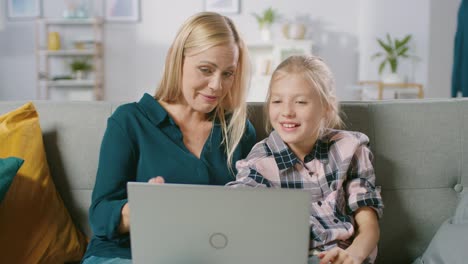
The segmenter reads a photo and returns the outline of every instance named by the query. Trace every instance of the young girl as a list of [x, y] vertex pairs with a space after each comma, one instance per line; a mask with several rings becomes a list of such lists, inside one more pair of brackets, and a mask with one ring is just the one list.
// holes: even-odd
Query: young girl
[[292, 56], [281, 63], [272, 75], [266, 106], [267, 118], [267, 129], [274, 128], [269, 137], [255, 145], [246, 159], [237, 162], [238, 178], [227, 186], [242, 186], [305, 189], [312, 193], [310, 222], [311, 230], [310, 248], [313, 256], [308, 263], [373, 263], [376, 257], [379, 234], [378, 218], [382, 216], [383, 205], [379, 188], [375, 186], [375, 176], [371, 161], [372, 155], [368, 147], [369, 141], [367, 136], [358, 132], [335, 130], [342, 124], [334, 91], [334, 80], [328, 67], [320, 58], [311, 56]]

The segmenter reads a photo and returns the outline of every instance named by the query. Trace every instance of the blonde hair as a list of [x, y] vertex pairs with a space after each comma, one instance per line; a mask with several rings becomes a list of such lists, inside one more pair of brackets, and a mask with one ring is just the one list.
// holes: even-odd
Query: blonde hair
[[167, 102], [174, 102], [178, 100], [182, 97], [182, 70], [184, 59], [188, 52], [191, 54], [202, 52], [212, 47], [220, 45], [226, 45], [232, 43], [236, 44], [239, 50], [239, 58], [232, 88], [228, 90], [226, 95], [212, 113], [214, 119], [218, 118], [221, 124], [223, 139], [226, 149], [228, 167], [232, 168], [232, 160], [234, 152], [240, 141], [246, 129], [247, 111], [246, 96], [250, 73], [249, 57], [244, 43], [231, 19], [216, 13], [210, 12], [201, 12], [190, 17], [182, 26], [176, 36], [169, 50], [166, 58], [164, 72], [160, 83], [155, 95], [155, 99]]
[[271, 89], [274, 82], [288, 74], [297, 74], [301, 76], [310, 83], [310, 87], [314, 90], [319, 97], [320, 103], [325, 109], [326, 115], [321, 126], [319, 137], [326, 128], [335, 128], [335, 129], [343, 127], [343, 123], [340, 117], [340, 112], [338, 103], [335, 92], [335, 83], [333, 75], [331, 71], [324, 61], [320, 57], [314, 56], [297, 55], [289, 57], [279, 64], [272, 75], [265, 105], [265, 126], [267, 133], [272, 130], [269, 118], [269, 105], [271, 98]]

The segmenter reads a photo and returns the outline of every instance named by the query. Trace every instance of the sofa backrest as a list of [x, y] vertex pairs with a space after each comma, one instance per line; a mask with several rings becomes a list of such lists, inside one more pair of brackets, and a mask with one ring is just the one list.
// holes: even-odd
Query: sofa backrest
[[[382, 186], [382, 193], [385, 205], [384, 216], [381, 222], [381, 240], [379, 246], [378, 263], [409, 263], [423, 252], [442, 222], [453, 214], [462, 189], [468, 184], [468, 99], [443, 99], [441, 100], [357, 102], [345, 102], [341, 104], [344, 120], [348, 130], [361, 131], [370, 137], [378, 185]], [[50, 169], [60, 193], [76, 224], [89, 235], [88, 212], [97, 166], [100, 145], [106, 126], [107, 119], [120, 103], [102, 102], [55, 102], [35, 101], [35, 105], [38, 110]], [[258, 140], [265, 138], [263, 108], [262, 104], [251, 103], [249, 107], [250, 118], [257, 131]], [[25, 102], [0, 102], [0, 114], [5, 113], [23, 104]]]

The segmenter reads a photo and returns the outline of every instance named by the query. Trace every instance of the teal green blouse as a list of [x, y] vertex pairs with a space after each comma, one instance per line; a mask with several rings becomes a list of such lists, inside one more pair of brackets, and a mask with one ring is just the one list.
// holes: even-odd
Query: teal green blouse
[[[108, 120], [107, 128], [102, 141], [96, 180], [92, 196], [92, 202], [89, 212], [90, 225], [94, 234], [88, 246], [85, 257], [91, 256], [131, 258], [129, 234], [121, 235], [117, 231], [121, 216], [121, 209], [127, 201], [126, 183], [130, 181], [147, 182], [150, 178], [162, 175], [167, 183], [199, 184], [212, 185], [223, 185], [230, 181], [235, 180], [235, 167], [232, 172], [228, 169], [225, 149], [222, 144], [222, 133], [220, 124], [215, 122], [212, 131], [205, 143], [199, 159], [184, 146], [183, 136], [179, 128], [161, 105], [150, 94], [145, 94], [138, 103], [132, 103], [119, 106]], [[256, 139], [255, 130], [249, 121], [245, 133], [233, 156], [233, 165], [237, 160], [245, 158], [255, 143]]]

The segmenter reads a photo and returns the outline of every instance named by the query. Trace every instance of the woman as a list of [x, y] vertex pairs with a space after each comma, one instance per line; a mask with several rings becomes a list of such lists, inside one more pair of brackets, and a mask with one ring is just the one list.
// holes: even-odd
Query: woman
[[132, 181], [162, 183], [206, 184], [223, 185], [234, 179], [235, 171], [234, 165], [237, 160], [245, 158], [255, 142], [255, 132], [252, 125], [246, 120], [246, 97], [248, 77], [248, 57], [244, 42], [230, 19], [215, 13], [204, 12], [194, 15], [183, 24], [168, 52], [162, 79], [155, 96], [145, 94], [139, 102], [120, 106], [108, 120], [108, 126], [102, 142], [98, 170], [90, 210], [90, 222], [94, 235], [89, 244], [83, 263], [131, 263], [131, 256], [129, 236], [129, 206], [127, 202], [126, 182]]

